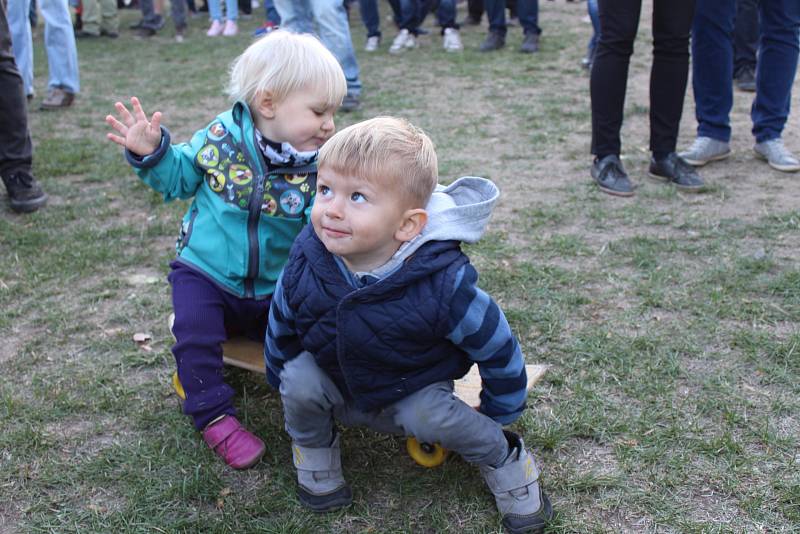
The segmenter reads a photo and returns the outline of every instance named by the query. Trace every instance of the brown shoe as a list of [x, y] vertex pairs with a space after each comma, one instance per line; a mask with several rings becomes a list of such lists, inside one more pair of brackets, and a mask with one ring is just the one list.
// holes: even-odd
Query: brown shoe
[[68, 92], [60, 88], [50, 88], [47, 95], [40, 105], [40, 109], [45, 110], [52, 110], [69, 107], [72, 103], [74, 99], [74, 93]]

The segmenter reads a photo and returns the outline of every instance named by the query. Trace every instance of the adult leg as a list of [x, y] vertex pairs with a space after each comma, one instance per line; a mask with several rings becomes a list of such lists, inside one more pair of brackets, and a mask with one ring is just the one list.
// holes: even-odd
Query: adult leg
[[538, 0], [521, 0], [517, 2], [517, 13], [520, 24], [523, 28], [525, 34], [532, 34], [539, 35], [542, 31], [538, 24], [538, 13], [539, 11]]
[[377, 0], [360, 0], [359, 3], [362, 21], [367, 31], [367, 37], [381, 37], [379, 12]]
[[40, 0], [40, 9], [45, 23], [44, 40], [48, 60], [49, 78], [48, 84], [51, 89], [58, 88], [73, 94], [78, 93], [80, 89], [78, 60], [77, 51], [67, 0]]
[[101, 32], [110, 36], [117, 36], [119, 29], [119, 20], [117, 2], [116, 0], [100, 0], [101, 12]]
[[[138, 25], [138, 28], [144, 29], [143, 35], [152, 35], [163, 26], [163, 19], [162, 15], [156, 13], [154, 7], [153, 0], [139, 0], [140, 7], [142, 14], [142, 19]], [[218, 4], [220, 0], [216, 0]]]
[[175, 317], [173, 331], [176, 341], [172, 348], [176, 361], [178, 375], [186, 395], [183, 412], [192, 417], [196, 428], [200, 430], [222, 415], [235, 415], [236, 411], [233, 405], [234, 390], [223, 381], [222, 343], [227, 339], [225, 324], [225, 305], [221, 290], [205, 278], [175, 261], [169, 278], [172, 288], [172, 298]]
[[12, 173], [19, 172], [30, 174], [32, 161], [32, 145], [28, 128], [26, 97], [22, 78], [16, 67], [14, 56], [11, 49], [12, 45], [6, 13], [5, 3], [0, 0], [0, 124], [6, 125], [0, 131], [0, 175], [5, 176]]
[[505, 0], [485, 0], [484, 3], [489, 23], [489, 31], [505, 37], [507, 29], [505, 14]]
[[33, 51], [31, 27], [29, 18], [30, 0], [7, 0], [7, 21], [10, 31], [13, 52], [17, 68], [22, 77], [25, 95], [33, 95]]
[[689, 42], [696, 0], [655, 0], [653, 11], [653, 62], [650, 79], [650, 148], [656, 160], [663, 159], [667, 154], [675, 152], [680, 121], [688, 78], [689, 58]]
[[458, 26], [456, 22], [456, 0], [441, 0], [437, 9], [437, 22], [441, 28], [442, 34], [448, 28], [458, 29]]
[[754, 73], [756, 66], [756, 57], [758, 48], [759, 26], [758, 0], [736, 0], [736, 14], [734, 31], [733, 35], [734, 45], [734, 77], [745, 68], [751, 69]]
[[313, 21], [312, 14], [308, 0], [274, 0], [275, 6], [281, 18], [283, 28], [296, 33], [314, 33]]
[[171, 14], [176, 32], [183, 32], [187, 26], [187, 2], [184, 0], [172, 0], [171, 5]]
[[756, 81], [757, 86], [756, 97], [752, 107], [753, 133], [758, 143], [780, 138], [790, 111], [792, 85], [795, 77], [798, 61], [798, 36], [800, 25], [800, 3], [795, 0], [760, 0], [760, 14], [761, 32]]
[[362, 86], [359, 76], [359, 69], [352, 43], [347, 13], [340, 0], [311, 0], [311, 8], [314, 19], [318, 26], [320, 39], [338, 60], [344, 72], [347, 83], [348, 96], [358, 98], [361, 92]]
[[100, 36], [102, 17], [102, 9], [100, 4], [100, 0], [82, 0], [82, 20], [83, 30], [77, 35], [82, 36]]
[[234, 21], [234, 22], [238, 20], [238, 0], [225, 0], [226, 10], [225, 18], [229, 21]]
[[592, 135], [591, 152], [601, 159], [608, 155], [619, 155], [621, 150], [620, 132], [622, 124], [630, 57], [633, 51], [633, 43], [636, 36], [641, 8], [641, 0], [597, 0], [602, 31], [591, 73], [590, 86], [592, 121]]
[[698, 137], [707, 137], [724, 142], [729, 142], [731, 135], [729, 116], [733, 101], [732, 79], [733, 75], [733, 42], [732, 37], [735, 13], [735, 0], [697, 0], [692, 30], [692, 68], [696, 118], [698, 123]]

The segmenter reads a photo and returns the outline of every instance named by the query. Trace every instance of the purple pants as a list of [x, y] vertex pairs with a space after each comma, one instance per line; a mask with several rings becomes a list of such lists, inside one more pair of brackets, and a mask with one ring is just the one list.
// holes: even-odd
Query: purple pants
[[271, 298], [259, 300], [240, 298], [225, 291], [204, 275], [176, 261], [171, 263], [172, 270], [168, 277], [172, 290], [172, 296], [175, 318], [173, 329], [176, 342], [172, 349], [176, 362], [178, 376], [186, 394], [184, 413], [191, 416], [197, 429], [201, 430], [218, 417], [225, 414], [237, 415], [232, 400], [235, 391], [223, 381], [222, 343], [233, 336], [245, 336], [263, 343]]

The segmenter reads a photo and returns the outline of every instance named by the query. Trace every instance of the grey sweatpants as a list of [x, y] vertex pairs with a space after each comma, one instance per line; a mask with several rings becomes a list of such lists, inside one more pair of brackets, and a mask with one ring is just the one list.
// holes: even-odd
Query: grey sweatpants
[[461, 455], [466, 461], [479, 465], [499, 465], [508, 455], [508, 444], [500, 424], [469, 406], [454, 395], [452, 380], [432, 384], [377, 412], [364, 412], [356, 408], [352, 402], [346, 402], [339, 390], [327, 374], [319, 367], [311, 354], [306, 352], [286, 364], [280, 375], [280, 389], [284, 410], [286, 430], [296, 445], [313, 448], [328, 447], [333, 439], [334, 419], [343, 425], [368, 427], [378, 432], [416, 437], [419, 442], [437, 443]]

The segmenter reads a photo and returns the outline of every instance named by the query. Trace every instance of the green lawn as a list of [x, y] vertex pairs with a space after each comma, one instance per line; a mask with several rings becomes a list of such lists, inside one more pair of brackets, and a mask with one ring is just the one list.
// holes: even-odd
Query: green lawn
[[[364, 30], [354, 11], [352, 28], [365, 83], [362, 111], [337, 117], [338, 128], [380, 114], [402, 115], [429, 132], [439, 150], [442, 182], [467, 174], [491, 177], [503, 193], [486, 237], [468, 250], [481, 273], [481, 283], [503, 306], [530, 362], [552, 366], [531, 394], [527, 413], [512, 427], [522, 434], [543, 467], [543, 480], [557, 513], [550, 532], [798, 532], [800, 521], [800, 195], [798, 177], [772, 171], [751, 156], [748, 111], [750, 95], [735, 95], [733, 156], [702, 171], [710, 187], [705, 195], [687, 196], [646, 181], [650, 10], [646, 7], [632, 65], [624, 131], [624, 161], [633, 178], [643, 185], [629, 201], [600, 194], [590, 182], [588, 78], [578, 65], [590, 32], [583, 3], [541, 2], [542, 52], [532, 57], [519, 55], [520, 28], [510, 30], [507, 49], [487, 56], [476, 51], [485, 29], [465, 28], [463, 54], [445, 54], [435, 26], [420, 48], [394, 58], [385, 52], [394, 33], [381, 2], [384, 43], [379, 54], [363, 54]], [[436, 470], [417, 467], [405, 452], [403, 440], [352, 428], [342, 438], [344, 471], [354, 490], [354, 506], [331, 515], [312, 515], [298, 505], [290, 450], [277, 395], [255, 374], [229, 369], [242, 420], [268, 443], [264, 461], [246, 472], [232, 472], [213, 456], [181, 412], [169, 380], [174, 367], [166, 321], [171, 308], [166, 275], [185, 202], [166, 205], [134, 176], [117, 146], [105, 140], [104, 118], [116, 100], [139, 96], [147, 112], [161, 110], [175, 140], [185, 140], [228, 105], [222, 93], [230, 62], [248, 43], [258, 20], [242, 21], [242, 35], [212, 40], [204, 36], [206, 20], [197, 17], [184, 44], [174, 44], [170, 25], [152, 41], [135, 40], [126, 29], [118, 40], [79, 41], [82, 90], [73, 107], [60, 113], [30, 112], [37, 175], [51, 197], [47, 208], [23, 217], [0, 205], [0, 480], [0, 532], [497, 532], [502, 528], [491, 497], [476, 469], [455, 457]], [[40, 28], [35, 42], [37, 95], [46, 92], [47, 69]], [[695, 127], [691, 91], [687, 99], [679, 144], [689, 144]], [[797, 120], [790, 118], [786, 144], [797, 152]], [[145, 349], [132, 342], [137, 331], [153, 335]], [[136, 12], [122, 11], [123, 28], [136, 20]]]

